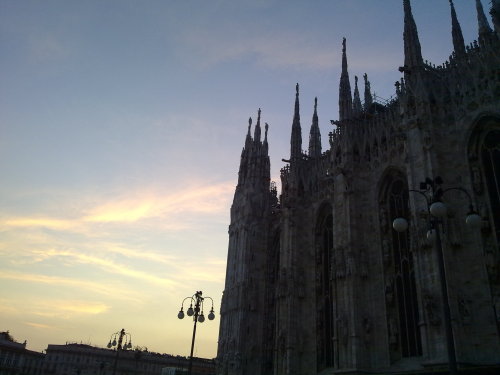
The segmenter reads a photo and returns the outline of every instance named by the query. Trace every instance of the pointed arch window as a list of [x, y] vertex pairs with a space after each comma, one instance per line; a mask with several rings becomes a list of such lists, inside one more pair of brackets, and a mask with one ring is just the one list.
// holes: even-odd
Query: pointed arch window
[[265, 308], [264, 312], [265, 336], [263, 348], [263, 363], [262, 365], [263, 373], [273, 373], [274, 366], [277, 359], [275, 356], [276, 329], [277, 325], [276, 300], [276, 288], [279, 282], [280, 258], [280, 242], [281, 234], [278, 229], [274, 234], [267, 257], [266, 281], [265, 298]]
[[500, 240], [500, 130], [498, 129], [488, 131], [481, 146], [481, 159], [483, 165], [486, 185], [489, 197], [492, 216], [497, 242]]
[[[498, 276], [498, 260], [500, 256], [500, 117], [485, 117], [478, 122], [469, 142], [468, 152], [472, 186], [476, 202], [483, 220], [482, 240], [484, 252], [484, 259], [489, 278], [492, 295], [493, 299], [499, 289]], [[500, 311], [497, 306], [494, 306], [495, 314], [499, 315]], [[497, 327], [500, 333], [500, 322], [497, 322]]]
[[317, 370], [320, 371], [325, 368], [334, 366], [334, 349], [333, 345], [334, 329], [334, 313], [333, 309], [335, 304], [334, 297], [334, 278], [332, 274], [333, 250], [333, 219], [331, 206], [327, 206], [323, 210], [319, 220], [316, 235], [317, 244], [316, 245], [316, 277], [317, 283], [316, 288], [317, 306], [318, 304], [317, 317]]
[[401, 173], [393, 173], [385, 179], [381, 193], [380, 209], [385, 281], [385, 288], [387, 319], [387, 326], [391, 356], [391, 360], [395, 361], [403, 357], [413, 357], [422, 355], [422, 349], [420, 329], [418, 325], [419, 319], [417, 292], [414, 268], [414, 258], [410, 245], [409, 232], [399, 233], [391, 229], [392, 218], [409, 216], [408, 193], [408, 186], [405, 176]]
[[492, 254], [487, 265], [487, 269], [491, 270], [490, 275], [496, 278], [496, 265], [494, 260], [498, 255], [498, 251], [500, 251], [500, 119], [495, 117], [487, 117], [480, 120], [470, 138], [468, 151], [472, 188], [476, 202], [483, 220], [487, 221], [489, 230], [483, 230], [483, 244], [485, 249]]

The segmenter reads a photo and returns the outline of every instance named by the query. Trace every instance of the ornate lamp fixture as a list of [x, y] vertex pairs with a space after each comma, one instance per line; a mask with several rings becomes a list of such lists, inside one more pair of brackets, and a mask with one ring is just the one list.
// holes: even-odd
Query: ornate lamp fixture
[[[131, 337], [130, 333], [126, 332], [125, 329], [121, 329], [121, 331], [113, 333], [110, 337], [110, 339], [107, 345], [109, 349], [116, 347], [116, 353], [113, 368], [113, 375], [117, 374], [116, 373], [117, 366], [119, 354], [120, 351], [130, 349], [132, 348]], [[122, 342], [125, 337], [125, 343]]]
[[[448, 192], [453, 190], [463, 192], [468, 197], [469, 203], [469, 210], [465, 220], [467, 225], [473, 228], [480, 227], [482, 220], [479, 214], [474, 209], [471, 196], [463, 187], [454, 187], [443, 189], [441, 186], [443, 182], [442, 177], [437, 177], [433, 179], [427, 178], [424, 182], [420, 183], [420, 190], [409, 189], [410, 192], [417, 193], [424, 197], [427, 205], [427, 211], [429, 215], [427, 238], [431, 243], [435, 243], [438, 254], [438, 261], [442, 300], [443, 300], [443, 314], [445, 325], [445, 332], [447, 341], [448, 361], [451, 375], [457, 374], [457, 368], [456, 357], [451, 319], [446, 275], [440, 231], [440, 227], [442, 220], [447, 214], [447, 208], [445, 204], [442, 200], [444, 195]], [[408, 228], [408, 220], [400, 217], [393, 220], [393, 228], [398, 232], [405, 232]]]
[[188, 316], [193, 317], [194, 324], [191, 348], [189, 364], [188, 375], [192, 375], [192, 369], [193, 355], [196, 332], [197, 322], [203, 323], [205, 319], [203, 308], [205, 299], [210, 299], [211, 303], [211, 308], [207, 318], [214, 321], [215, 317], [213, 306], [213, 299], [207, 296], [202, 298], [202, 291], [197, 291], [193, 296], [187, 297], [182, 301], [181, 308], [177, 316], [179, 319], [183, 319], [185, 315], [184, 312], [184, 302], [189, 299], [190, 301], [190, 305], [186, 312]]

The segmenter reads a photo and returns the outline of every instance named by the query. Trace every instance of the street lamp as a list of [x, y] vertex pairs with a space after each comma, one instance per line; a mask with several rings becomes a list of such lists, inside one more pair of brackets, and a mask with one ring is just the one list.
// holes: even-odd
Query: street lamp
[[192, 375], [192, 370], [193, 354], [196, 332], [197, 322], [203, 323], [205, 319], [203, 308], [204, 299], [210, 299], [212, 304], [211, 309], [208, 315], [208, 320], [214, 320], [215, 316], [213, 306], [213, 299], [210, 297], [202, 297], [202, 291], [197, 291], [194, 295], [190, 297], [186, 297], [181, 304], [181, 308], [178, 314], [178, 319], [183, 319], [185, 315], [184, 314], [184, 302], [188, 299], [190, 299], [190, 305], [186, 312], [187, 316], [193, 316], [194, 325], [193, 330], [191, 349], [189, 362], [188, 375]]
[[[463, 187], [454, 187], [443, 189], [441, 186], [443, 181], [439, 176], [433, 179], [427, 178], [424, 182], [420, 183], [420, 190], [409, 189], [410, 192], [417, 193], [424, 197], [427, 205], [427, 211], [429, 215], [429, 225], [427, 233], [427, 239], [431, 242], [435, 242], [438, 254], [438, 264], [441, 288], [444, 321], [447, 344], [448, 360], [450, 374], [454, 375], [457, 374], [457, 366], [453, 332], [451, 322], [451, 317], [446, 274], [440, 231], [440, 225], [447, 212], [447, 207], [442, 201], [443, 196], [448, 192], [453, 190], [465, 193], [469, 201], [469, 211], [466, 217], [466, 224], [473, 228], [478, 228], [481, 224], [482, 220], [479, 214], [474, 210], [470, 194]], [[408, 227], [408, 221], [404, 218], [399, 217], [393, 220], [393, 228], [398, 232], [406, 231]]]
[[[116, 351], [113, 368], [113, 375], [117, 374], [116, 373], [117, 366], [119, 354], [120, 351], [130, 349], [132, 348], [131, 337], [130, 333], [126, 332], [123, 328], [121, 331], [113, 333], [110, 337], [110, 339], [107, 345], [107, 348], [111, 349], [112, 347], [116, 347]], [[125, 336], [125, 343], [122, 342]]]

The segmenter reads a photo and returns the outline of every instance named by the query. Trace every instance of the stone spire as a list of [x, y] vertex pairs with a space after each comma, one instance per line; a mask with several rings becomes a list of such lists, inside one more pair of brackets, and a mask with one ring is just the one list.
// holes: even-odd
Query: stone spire
[[406, 71], [409, 72], [414, 68], [423, 65], [423, 61], [421, 52], [421, 48], [418, 35], [417, 29], [412, 13], [410, 2], [410, 0], [403, 0], [404, 10], [404, 50], [405, 58], [404, 62]]
[[302, 154], [302, 141], [300, 120], [299, 105], [299, 85], [297, 82], [296, 87], [296, 94], [294, 114], [292, 126], [291, 143], [291, 149], [290, 160], [292, 161], [296, 159], [300, 159]]
[[248, 121], [248, 128], [245, 140], [245, 144], [242, 150], [240, 163], [238, 175], [238, 186], [244, 183], [248, 174], [248, 160], [250, 159], [250, 155], [252, 148], [253, 141], [251, 136], [251, 132], [252, 118], [250, 117]]
[[494, 27], [495, 31], [497, 34], [498, 38], [500, 38], [500, 0], [493, 0], [491, 1], [491, 5], [490, 14], [491, 14]]
[[269, 126], [266, 122], [265, 125], [265, 134], [263, 144], [263, 152], [266, 156], [268, 153], [268, 130]]
[[342, 69], [340, 81], [339, 94], [339, 120], [344, 120], [350, 118], [352, 113], [352, 101], [351, 90], [348, 72], [347, 68], [346, 45], [346, 38], [343, 38], [342, 47]]
[[373, 103], [373, 98], [372, 98], [370, 82], [369, 83], [368, 78], [366, 72], [363, 76], [364, 80], [364, 84], [365, 88], [364, 93], [364, 108], [367, 112]]
[[452, 36], [454, 51], [457, 56], [461, 56], [465, 55], [465, 47], [464, 40], [460, 24], [459, 24], [454, 5], [453, 0], [449, 0], [451, 9], [452, 31]]
[[248, 129], [245, 142], [245, 147], [247, 150], [250, 146], [252, 141], [251, 132], [252, 118], [250, 117], [248, 121]]
[[481, 42], [488, 38], [491, 35], [492, 31], [486, 18], [482, 4], [480, 0], [476, 0], [476, 5], [478, 24], [478, 40]]
[[362, 111], [362, 107], [360, 97], [358, 86], [358, 78], [359, 77], [355, 76], [355, 84], [353, 102], [353, 115], [355, 116], [359, 116]]
[[321, 137], [320, 133], [318, 117], [317, 112], [317, 98], [316, 96], [314, 106], [314, 110], [310, 132], [309, 139], [309, 157], [316, 158], [320, 157], [322, 152], [321, 145]]
[[261, 110], [259, 107], [258, 114], [257, 123], [255, 127], [254, 134], [254, 141], [256, 144], [260, 143], [261, 135], [261, 129], [260, 122], [261, 114]]

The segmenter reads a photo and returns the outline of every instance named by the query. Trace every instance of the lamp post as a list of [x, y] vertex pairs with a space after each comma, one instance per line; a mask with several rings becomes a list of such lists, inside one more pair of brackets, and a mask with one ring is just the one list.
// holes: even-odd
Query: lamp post
[[188, 375], [192, 374], [193, 355], [196, 332], [197, 322], [203, 323], [205, 319], [203, 308], [204, 299], [210, 299], [212, 304], [211, 310], [208, 315], [208, 320], [214, 320], [215, 316], [213, 306], [213, 301], [211, 297], [202, 297], [202, 291], [197, 291], [193, 296], [184, 298], [181, 305], [181, 308], [178, 314], [179, 319], [184, 319], [184, 302], [188, 299], [190, 299], [190, 305], [186, 312], [188, 316], [193, 316], [194, 323], [190, 355], [188, 371]]
[[[436, 244], [443, 310], [444, 325], [447, 344], [448, 363], [450, 374], [457, 375], [457, 364], [449, 301], [447, 282], [443, 251], [440, 230], [440, 226], [442, 223], [442, 218], [446, 216], [447, 210], [446, 206], [442, 201], [444, 195], [448, 192], [453, 190], [462, 192], [468, 197], [469, 203], [469, 211], [466, 217], [466, 224], [471, 227], [476, 228], [480, 226], [482, 219], [474, 209], [471, 196], [463, 187], [454, 187], [443, 189], [441, 186], [443, 181], [439, 176], [433, 179], [427, 178], [424, 182], [420, 182], [420, 190], [409, 189], [410, 192], [418, 193], [425, 198], [429, 220], [429, 226], [427, 234], [427, 239]], [[398, 232], [406, 231], [408, 227], [408, 221], [404, 218], [399, 217], [393, 220], [393, 228]]]
[[[120, 350], [126, 350], [132, 348], [131, 337], [130, 333], [126, 332], [125, 329], [121, 329], [121, 331], [113, 333], [110, 338], [109, 343], [108, 341], [107, 348], [116, 347], [116, 351], [113, 368], [113, 375], [116, 375], [117, 366], [119, 354]], [[122, 343], [125, 336], [125, 344]]]

